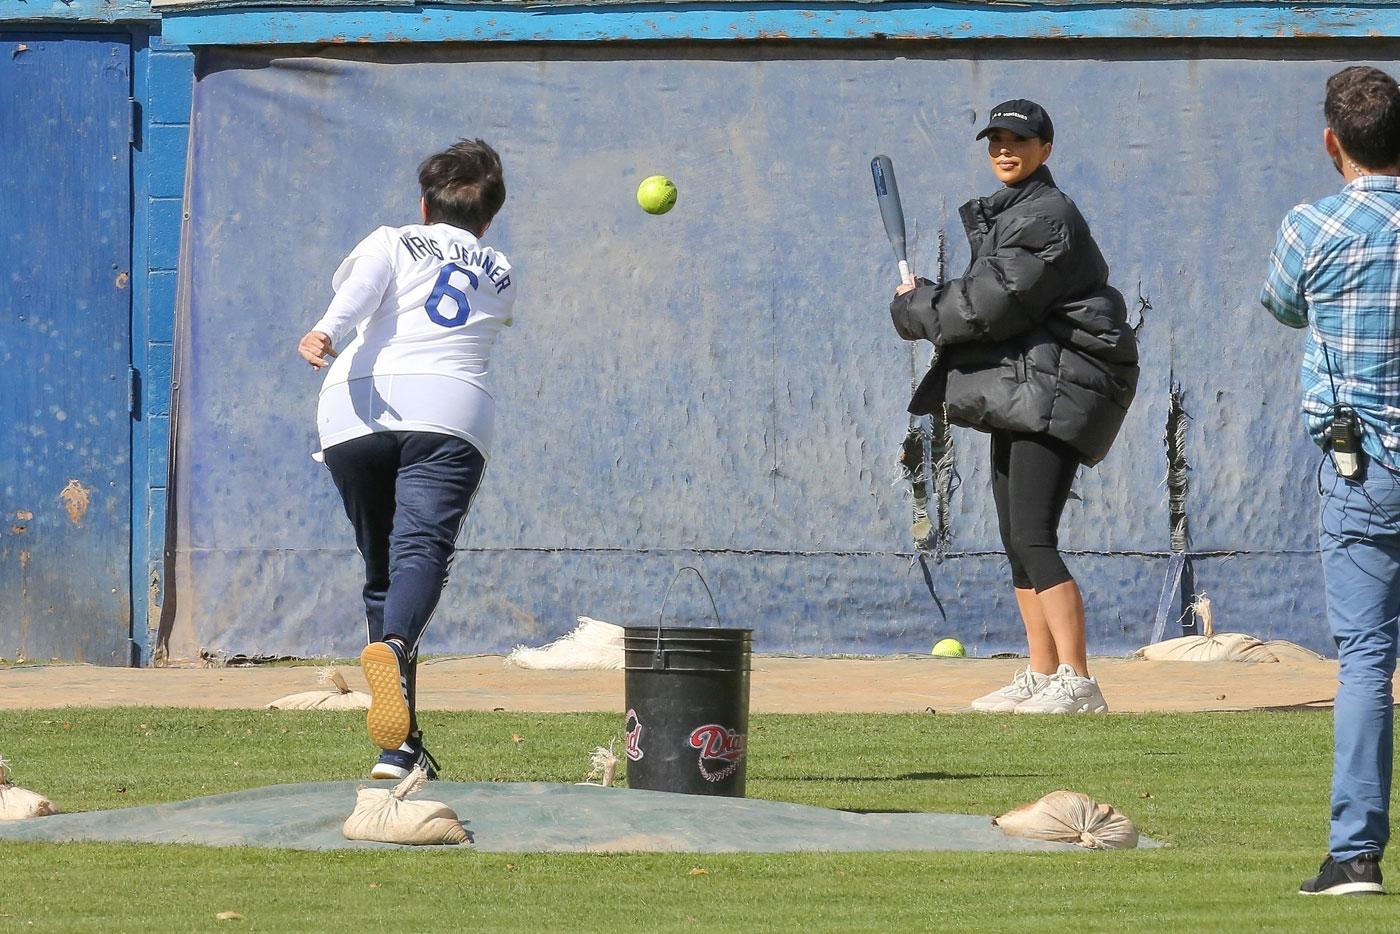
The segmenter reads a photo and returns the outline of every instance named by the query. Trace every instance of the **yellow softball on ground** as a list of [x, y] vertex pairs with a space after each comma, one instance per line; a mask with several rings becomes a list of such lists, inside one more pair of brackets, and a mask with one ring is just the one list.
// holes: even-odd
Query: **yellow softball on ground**
[[958, 640], [951, 638], [946, 638], [933, 645], [931, 652], [933, 656], [939, 657], [960, 658], [965, 657], [965, 651], [964, 647]]
[[674, 183], [664, 175], [654, 175], [648, 177], [641, 182], [637, 192], [637, 201], [640, 207], [649, 214], [658, 215], [667, 213], [675, 204], [677, 197], [677, 189]]

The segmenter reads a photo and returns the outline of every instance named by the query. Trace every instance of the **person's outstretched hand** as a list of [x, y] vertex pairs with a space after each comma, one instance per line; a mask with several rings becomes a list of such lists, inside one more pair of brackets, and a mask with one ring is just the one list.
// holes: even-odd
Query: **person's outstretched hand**
[[298, 352], [302, 357], [313, 369], [318, 370], [327, 366], [331, 363], [326, 357], [334, 358], [336, 354], [329, 336], [319, 331], [310, 331], [299, 341]]

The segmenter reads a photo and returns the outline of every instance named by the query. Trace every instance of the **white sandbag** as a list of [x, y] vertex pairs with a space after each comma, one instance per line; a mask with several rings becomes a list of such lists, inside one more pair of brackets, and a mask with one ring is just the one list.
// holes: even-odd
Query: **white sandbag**
[[1325, 661], [1326, 657], [1304, 647], [1285, 640], [1271, 640], [1263, 643], [1263, 648], [1270, 652], [1279, 662], [1294, 661]]
[[1322, 657], [1300, 646], [1281, 640], [1265, 642], [1252, 635], [1234, 632], [1218, 633], [1214, 631], [1211, 601], [1207, 595], [1201, 593], [1191, 604], [1189, 611], [1196, 615], [1201, 635], [1176, 638], [1145, 646], [1137, 650], [1134, 655], [1148, 660], [1161, 661], [1272, 663], [1284, 660], [1314, 660]]
[[8, 762], [0, 755], [0, 821], [20, 820], [55, 814], [59, 812], [48, 799], [37, 793], [9, 783], [8, 774]]
[[468, 841], [468, 835], [455, 812], [444, 803], [426, 800], [412, 801], [405, 799], [421, 790], [428, 782], [427, 772], [420, 767], [415, 769], [392, 790], [365, 788], [358, 789], [355, 809], [343, 825], [342, 832], [346, 839], [412, 845], [460, 844]]
[[1134, 654], [1138, 657], [1155, 661], [1181, 661], [1202, 662], [1225, 661], [1258, 663], [1263, 662], [1277, 662], [1278, 658], [1260, 639], [1243, 633], [1221, 633], [1209, 635], [1181, 637], [1142, 647]]
[[1037, 801], [1022, 805], [993, 820], [993, 824], [1009, 835], [1039, 840], [1073, 843], [1089, 849], [1136, 848], [1139, 835], [1132, 821], [1110, 805], [1097, 803], [1086, 795], [1066, 790], [1059, 790], [1045, 796]]
[[534, 648], [519, 644], [507, 657], [508, 662], [522, 668], [545, 670], [621, 670], [624, 664], [624, 627], [580, 615], [577, 619], [578, 624], [572, 631], [545, 646]]
[[318, 683], [326, 685], [323, 689], [292, 694], [277, 699], [267, 705], [268, 709], [295, 710], [314, 709], [337, 710], [364, 710], [369, 708], [371, 699], [368, 694], [351, 690], [341, 673], [333, 668], [321, 669]]

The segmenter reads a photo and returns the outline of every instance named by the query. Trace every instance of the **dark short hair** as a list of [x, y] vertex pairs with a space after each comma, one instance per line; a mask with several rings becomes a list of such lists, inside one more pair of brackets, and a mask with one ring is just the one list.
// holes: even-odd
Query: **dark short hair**
[[1376, 68], [1367, 66], [1351, 66], [1334, 74], [1327, 80], [1324, 114], [1327, 123], [1348, 155], [1363, 167], [1370, 169], [1390, 167], [1400, 160], [1400, 87], [1390, 75]]
[[492, 147], [481, 139], [461, 139], [444, 151], [431, 155], [420, 164], [418, 178], [427, 211], [427, 223], [447, 223], [479, 235], [502, 207], [506, 194], [500, 157]]

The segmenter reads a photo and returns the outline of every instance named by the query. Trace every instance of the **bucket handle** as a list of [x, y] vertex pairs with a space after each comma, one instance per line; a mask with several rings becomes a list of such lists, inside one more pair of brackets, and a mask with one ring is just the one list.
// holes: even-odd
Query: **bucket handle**
[[664, 614], [671, 592], [682, 574], [686, 571], [693, 571], [700, 581], [710, 601], [716, 624], [722, 628], [723, 624], [712, 592], [699, 569], [693, 566], [686, 565], [679, 569], [665, 592], [661, 606], [658, 612], [656, 643], [652, 666], [653, 670], [663, 670], [667, 667], [665, 653], [661, 646], [662, 632], [662, 625]]

